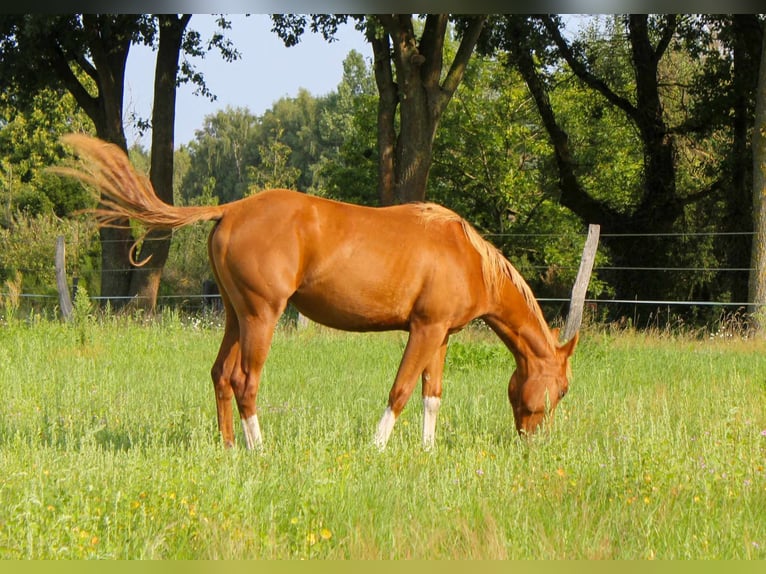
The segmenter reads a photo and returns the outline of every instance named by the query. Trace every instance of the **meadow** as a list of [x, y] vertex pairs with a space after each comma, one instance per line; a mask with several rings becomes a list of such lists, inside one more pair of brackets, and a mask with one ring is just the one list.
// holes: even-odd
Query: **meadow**
[[168, 313], [151, 321], [81, 318], [69, 325], [43, 319], [12, 320], [0, 325], [0, 558], [76, 559], [335, 558], [691, 559], [766, 559], [766, 341], [590, 329], [584, 333], [573, 361], [574, 381], [549, 430], [524, 441], [516, 436], [506, 390], [514, 359], [488, 331], [478, 326], [453, 337], [447, 360], [445, 389], [434, 452], [421, 448], [421, 406], [417, 390], [395, 428], [386, 450], [378, 453], [371, 440], [406, 340], [404, 333], [346, 334], [312, 326], [299, 331], [283, 327], [277, 332], [259, 395], [259, 414], [265, 442], [262, 453], [246, 452], [239, 433], [237, 449], [224, 450], [219, 440], [209, 371], [222, 333], [218, 326]]

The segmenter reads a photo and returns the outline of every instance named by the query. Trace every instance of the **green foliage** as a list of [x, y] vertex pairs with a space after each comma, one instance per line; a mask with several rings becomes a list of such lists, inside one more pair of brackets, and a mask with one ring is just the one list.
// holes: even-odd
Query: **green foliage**
[[77, 324], [85, 324], [92, 320], [94, 308], [86, 288], [84, 285], [78, 285], [73, 304], [73, 321]]
[[213, 194], [223, 203], [229, 202], [245, 196], [249, 185], [246, 176], [247, 166], [255, 165], [257, 158], [257, 146], [251, 141], [251, 132], [255, 129], [257, 118], [246, 109], [240, 108], [234, 109], [228, 108], [205, 118], [204, 126], [197, 133], [195, 141], [189, 143], [190, 168], [181, 186], [181, 196], [187, 202], [203, 194], [206, 187], [210, 187]]
[[[609, 103], [592, 89], [573, 78], [567, 69], [560, 69], [553, 78], [555, 89], [551, 90], [551, 103], [560, 119], [561, 127], [568, 133], [580, 184], [593, 198], [620, 212], [631, 212], [642, 200], [642, 180], [644, 169], [642, 143], [634, 124], [624, 112]], [[629, 48], [615, 19], [608, 17], [605, 21], [598, 17], [582, 31], [580, 41], [588, 51], [586, 57], [595, 76], [605, 79], [612, 91], [630, 100], [634, 98], [635, 85]]]
[[80, 346], [84, 348], [93, 343], [94, 321], [94, 306], [90, 299], [86, 287], [78, 285], [74, 298], [72, 314], [70, 318], [71, 324], [77, 329], [79, 342]]
[[56, 238], [60, 235], [64, 235], [67, 253], [66, 262], [67, 278], [77, 277], [87, 289], [96, 289], [99, 284], [99, 277], [94, 267], [99, 251], [98, 237], [93, 222], [83, 219], [60, 219], [50, 214], [31, 217], [21, 214], [17, 214], [12, 217], [8, 226], [0, 229], [0, 244], [4, 245], [0, 253], [0, 282], [14, 279], [18, 273], [21, 277], [21, 288], [23, 293], [44, 296], [53, 296], [57, 294], [55, 276], [54, 261]]
[[7, 324], [12, 324], [17, 317], [21, 304], [22, 287], [21, 289], [22, 278], [21, 274], [17, 271], [14, 277], [5, 280], [2, 293], [0, 293], [0, 301], [2, 301], [3, 321]]
[[266, 443], [261, 454], [221, 448], [208, 369], [219, 343], [220, 330], [195, 327], [174, 315], [143, 326], [124, 319], [93, 320], [90, 338], [83, 342], [76, 326], [43, 321], [31, 326], [20, 323], [0, 329], [0, 499], [0, 557], [8, 559], [422, 558], [555, 559], [766, 559], [766, 472], [764, 468], [766, 351], [762, 342], [725, 339], [708, 340], [614, 332], [589, 333], [574, 355], [574, 385], [558, 409], [552, 430], [525, 442], [516, 437], [505, 392], [514, 360], [480, 329], [456, 335], [449, 351], [444, 398], [438, 421], [436, 450], [421, 450], [421, 408], [416, 393], [397, 422], [387, 449], [379, 454], [371, 440], [404, 345], [403, 334], [345, 334], [319, 329], [277, 332], [259, 395], [259, 413]]
[[212, 225], [199, 224], [194, 226], [183, 228], [175, 231], [173, 237], [167, 262], [164, 268], [160, 290], [160, 295], [185, 296], [196, 296], [202, 293], [203, 282], [214, 280], [208, 259], [207, 239]]
[[268, 176], [265, 180], [279, 183], [286, 182], [295, 188], [305, 192], [312, 192], [314, 187], [312, 166], [325, 151], [323, 136], [320, 131], [319, 117], [328, 100], [324, 97], [314, 97], [306, 89], [300, 89], [295, 97], [278, 99], [260, 118], [261, 129], [258, 140], [260, 167]]
[[248, 181], [252, 182], [247, 195], [266, 189], [284, 188], [289, 189], [298, 189], [298, 181], [301, 171], [297, 168], [288, 164], [292, 151], [290, 147], [281, 141], [283, 130], [279, 129], [274, 135], [274, 139], [263, 145], [259, 145], [258, 149], [261, 160], [257, 167], [247, 166]]
[[[429, 181], [429, 198], [454, 209], [473, 224], [504, 252], [531, 284], [539, 297], [568, 297], [578, 268], [581, 254], [583, 231], [580, 219], [559, 205], [555, 169], [549, 165], [548, 141], [524, 84], [517, 74], [495, 59], [475, 57], [471, 61], [465, 78], [444, 115], [434, 148], [434, 162]], [[595, 275], [591, 282], [591, 294], [601, 294], [607, 287]], [[603, 264], [606, 258], [601, 252], [597, 263]]]
[[[674, 141], [674, 186], [683, 214], [667, 229], [677, 237], [602, 240], [589, 296], [614, 293], [620, 287], [618, 274], [597, 268], [632, 264], [639, 246], [662, 266], [684, 267], [691, 271], [644, 274], [627, 284], [656, 283], [667, 299], [744, 300], [742, 274], [697, 270], [747, 267], [751, 239], [694, 235], [699, 232], [746, 231], [750, 225], [748, 128], [752, 109], [762, 17], [751, 15], [685, 15], [658, 68], [664, 122]], [[586, 223], [561, 205], [559, 171], [545, 130], [524, 81], [507, 67], [505, 52], [473, 59], [437, 130], [427, 198], [455, 209], [498, 246], [526, 277], [539, 297], [567, 297], [578, 267]], [[243, 108], [222, 110], [207, 118], [195, 141], [175, 153], [174, 195], [177, 205], [232, 201], [265, 187], [293, 187], [309, 193], [367, 205], [378, 204], [377, 93], [372, 67], [359, 53], [350, 52], [343, 63], [344, 75], [335, 92], [317, 97], [302, 89], [295, 97], [281, 98], [260, 117]], [[82, 224], [56, 221], [92, 204], [92, 199], [79, 184], [46, 174], [44, 168], [59, 162], [64, 153], [57, 141], [62, 132], [91, 130], [91, 121], [44, 71], [46, 47], [34, 41], [60, 27], [59, 40], [70, 56], [83, 46], [84, 16], [7, 15], [0, 18], [3, 49], [0, 72], [8, 87], [0, 96], [0, 225], [5, 252], [0, 255], [0, 282], [15, 281], [19, 272], [22, 291], [53, 295], [52, 244], [63, 227]], [[564, 66], [540, 20], [524, 18], [524, 25], [559, 124], [566, 133], [578, 183], [590, 197], [629, 219], [645, 197], [646, 151], [632, 119], [578, 79]], [[624, 16], [588, 18], [570, 42], [573, 50], [615, 95], [635, 103], [636, 81]], [[210, 279], [206, 249], [207, 225], [176, 231], [160, 291], [166, 295], [198, 295], [202, 281]], [[70, 274], [77, 274], [91, 293], [99, 290], [93, 270], [99, 253], [90, 231], [65, 232], [77, 247]], [[275, 28], [289, 44], [309, 26], [329, 39], [348, 16], [272, 17]], [[110, 23], [134, 41], [156, 43], [155, 18], [147, 16], [93, 17], [91, 25]], [[205, 53], [201, 35], [189, 29], [183, 48], [188, 56]], [[208, 48], [217, 47], [228, 61], [239, 56], [223, 34], [216, 34]], [[202, 94], [211, 95], [191, 64], [185, 63], [179, 81], [194, 81]], [[148, 151], [134, 147], [129, 154], [140, 171], [149, 172]], [[651, 41], [657, 42], [663, 16], [648, 19]], [[456, 51], [456, 37], [447, 36], [445, 62]], [[75, 69], [87, 92], [96, 95], [96, 85]], [[22, 48], [29, 51], [28, 66], [12, 61]], [[719, 310], [693, 316], [708, 323]], [[499, 15], [486, 25], [509, 25]], [[359, 30], [373, 22], [355, 17]], [[451, 20], [459, 31], [466, 27], [458, 17]], [[229, 24], [221, 17], [218, 25], [225, 31]], [[637, 231], [653, 222], [636, 223]]]
[[321, 131], [329, 145], [328, 152], [318, 163], [315, 172], [318, 177], [317, 194], [362, 205], [378, 205], [377, 136], [377, 93], [372, 72], [359, 52], [351, 51], [344, 61], [344, 73], [336, 94], [328, 96], [328, 103], [320, 117]]
[[315, 97], [305, 90], [301, 90], [296, 97], [282, 98], [261, 116], [255, 116], [246, 109], [226, 109], [205, 119], [205, 125], [188, 147], [189, 169], [180, 186], [180, 196], [188, 202], [209, 192], [223, 203], [238, 199], [258, 190], [270, 187], [287, 187], [310, 193], [350, 200], [375, 197], [377, 186], [374, 150], [375, 146], [374, 83], [361, 55], [352, 51], [344, 62], [344, 76], [336, 92], [325, 96]]
[[[99, 253], [96, 231], [91, 221], [70, 217], [77, 211], [93, 205], [93, 197], [79, 183], [50, 174], [45, 168], [60, 163], [65, 153], [58, 139], [66, 132], [90, 130], [90, 122], [75, 104], [72, 96], [50, 89], [42, 89], [21, 106], [7, 91], [0, 94], [0, 195], [2, 202], [0, 218], [0, 284], [14, 285], [21, 294], [53, 298], [57, 294], [53, 263], [56, 239], [60, 235], [64, 235], [67, 248], [67, 276], [71, 279], [75, 277], [85, 285], [97, 288], [100, 282], [94, 269]], [[22, 304], [39, 305], [46, 299], [32, 298], [12, 304], [17, 308]]]
[[34, 95], [30, 103], [24, 107], [18, 107], [8, 93], [0, 94], [0, 178], [2, 182], [0, 196], [4, 210], [2, 220], [7, 223], [14, 211], [20, 211], [30, 216], [53, 213], [62, 217], [91, 205], [92, 199], [86, 190], [78, 183], [52, 175], [44, 171], [46, 167], [58, 163], [65, 154], [59, 140], [64, 133], [89, 129], [90, 124], [86, 116], [78, 110], [72, 97], [53, 90], [43, 90]]

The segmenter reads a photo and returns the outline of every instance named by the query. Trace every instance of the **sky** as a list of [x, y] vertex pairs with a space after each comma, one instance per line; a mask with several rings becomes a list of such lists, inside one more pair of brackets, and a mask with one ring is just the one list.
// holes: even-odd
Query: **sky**
[[[195, 130], [202, 129], [205, 117], [228, 107], [246, 107], [254, 115], [262, 115], [279, 98], [296, 96], [300, 88], [304, 88], [316, 97], [335, 91], [343, 74], [342, 62], [352, 49], [358, 51], [369, 61], [372, 56], [371, 48], [361, 33], [349, 23], [339, 29], [337, 42], [328, 43], [320, 35], [307, 31], [298, 45], [287, 48], [271, 29], [271, 23], [267, 14], [255, 14], [248, 16], [233, 14], [228, 16], [233, 26], [226, 33], [242, 56], [235, 62], [225, 62], [214, 48], [204, 59], [197, 58], [193, 60], [197, 70], [203, 73], [208, 89], [218, 97], [214, 102], [203, 96], [193, 94], [193, 87], [187, 84], [179, 87], [176, 106], [175, 135], [175, 148], [194, 140]], [[150, 119], [155, 59], [156, 53], [146, 46], [133, 45], [129, 53], [126, 74], [125, 99], [125, 119], [133, 114]], [[187, 27], [199, 31], [204, 43], [217, 28], [215, 15], [195, 14]], [[149, 134], [140, 139], [136, 130], [126, 124], [128, 145], [138, 142], [148, 149], [150, 145]]]

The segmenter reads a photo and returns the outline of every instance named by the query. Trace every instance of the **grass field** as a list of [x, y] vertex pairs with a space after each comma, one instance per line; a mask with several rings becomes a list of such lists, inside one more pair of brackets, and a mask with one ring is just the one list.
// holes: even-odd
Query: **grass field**
[[448, 356], [444, 400], [437, 427], [437, 450], [427, 453], [421, 449], [421, 405], [416, 393], [395, 428], [387, 449], [380, 454], [371, 444], [405, 341], [404, 334], [345, 334], [317, 328], [278, 331], [262, 383], [259, 405], [265, 448], [259, 455], [240, 447], [226, 452], [219, 444], [209, 372], [221, 331], [169, 315], [148, 325], [117, 319], [62, 325], [44, 320], [0, 325], [0, 558], [766, 558], [766, 342], [723, 338], [710, 339], [601, 332], [585, 332], [574, 359], [575, 380], [550, 432], [522, 442], [515, 434], [505, 389], [514, 364], [512, 358], [488, 332], [474, 328], [454, 337]]

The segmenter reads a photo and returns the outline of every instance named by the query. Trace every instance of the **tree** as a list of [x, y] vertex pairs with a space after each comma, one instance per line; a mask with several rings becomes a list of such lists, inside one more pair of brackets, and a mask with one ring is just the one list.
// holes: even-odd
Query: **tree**
[[[68, 91], [93, 122], [97, 136], [127, 150], [123, 126], [123, 93], [125, 68], [130, 47], [135, 41], [154, 45], [159, 26], [159, 45], [155, 81], [155, 106], [152, 120], [153, 144], [157, 146], [152, 177], [159, 194], [172, 200], [171, 178], [165, 171], [169, 165], [172, 174], [172, 140], [176, 84], [187, 81], [195, 82], [202, 93], [212, 97], [204, 85], [204, 80], [187, 61], [179, 68], [178, 61], [180, 48], [190, 55], [203, 54], [201, 35], [185, 29], [191, 15], [160, 15], [155, 18], [150, 15], [69, 14], [56, 16], [26, 14], [22, 15], [3, 15], [0, 19], [0, 77], [16, 99], [22, 102], [44, 87]], [[129, 253], [134, 240], [130, 229], [126, 226], [101, 228], [102, 260], [101, 294], [119, 306], [124, 297], [140, 295], [135, 302], [154, 307], [159, 270], [150, 271], [133, 266]], [[223, 56], [229, 60], [239, 56], [222, 34], [216, 34], [209, 44], [220, 49]], [[162, 262], [168, 247], [167, 242], [152, 242], [145, 244], [145, 254], [156, 256], [155, 267]], [[218, 23], [221, 28], [229, 27], [227, 20], [219, 18]]]
[[[192, 14], [174, 15], [157, 15], [159, 31], [159, 41], [154, 83], [154, 96], [152, 112], [152, 131], [150, 180], [158, 196], [169, 205], [174, 203], [173, 175], [175, 106], [180, 54], [185, 31]], [[132, 272], [129, 295], [140, 307], [151, 309], [155, 307], [163, 268], [167, 260], [172, 236], [169, 232], [154, 231], [147, 234], [140, 249], [138, 260], [151, 261], [150, 265], [135, 267]]]
[[[258, 190], [270, 187], [285, 187], [297, 189], [303, 192], [349, 199], [344, 194], [349, 187], [334, 178], [345, 168], [339, 164], [346, 161], [345, 150], [352, 150], [370, 154], [375, 141], [370, 144], [370, 125], [362, 129], [365, 147], [358, 146], [357, 133], [354, 126], [358, 112], [368, 119], [374, 83], [360, 54], [352, 51], [344, 62], [345, 74], [336, 91], [317, 98], [302, 88], [295, 97], [282, 97], [260, 116], [253, 115], [247, 108], [226, 109], [206, 117], [203, 129], [197, 131], [195, 140], [189, 145], [191, 165], [182, 187], [182, 195], [187, 202], [208, 193], [224, 202], [236, 200]], [[361, 187], [357, 161], [350, 160], [351, 181], [355, 190]], [[375, 179], [369, 189], [375, 191]], [[336, 183], [343, 189], [336, 191]]]
[[195, 139], [188, 146], [190, 157], [190, 168], [182, 184], [182, 197], [187, 203], [203, 195], [215, 197], [223, 204], [246, 196], [250, 183], [247, 178], [247, 167], [257, 163], [258, 151], [253, 135], [259, 129], [259, 119], [245, 108], [227, 108], [205, 117], [203, 127], [196, 132]]
[[[123, 127], [123, 94], [125, 66], [130, 45], [141, 37], [152, 37], [151, 18], [140, 15], [119, 15], [73, 14], [56, 16], [27, 14], [3, 16], [0, 22], [0, 32], [2, 39], [2, 60], [0, 64], [0, 78], [13, 89], [14, 97], [20, 100], [27, 99], [40, 89], [47, 87], [67, 90], [91, 119], [100, 138], [118, 145], [127, 151]], [[101, 289], [103, 295], [121, 297], [129, 294], [129, 251], [132, 239], [129, 229], [103, 228], [100, 232], [102, 247], [102, 274]]]
[[254, 135], [259, 152], [258, 164], [253, 167], [253, 174], [260, 171], [253, 183], [259, 188], [279, 186], [293, 187], [304, 192], [316, 192], [316, 184], [312, 167], [326, 151], [326, 137], [321, 128], [320, 117], [327, 101], [327, 97], [314, 97], [306, 89], [300, 89], [296, 97], [283, 97], [276, 101], [259, 119], [259, 129]]
[[555, 174], [549, 160], [548, 142], [533, 103], [529, 100], [527, 88], [519, 74], [496, 59], [478, 56], [472, 59], [464, 79], [443, 119], [434, 143], [434, 164], [429, 181], [429, 198], [453, 209], [467, 219], [504, 252], [533, 286], [535, 293], [546, 298], [568, 296], [578, 266], [581, 249], [575, 246], [582, 224], [578, 217], [558, 203]]
[[[713, 195], [718, 204], [713, 208], [718, 215], [716, 224], [718, 229], [733, 234], [718, 237], [714, 244], [720, 267], [747, 269], [751, 259], [751, 237], [746, 233], [752, 230], [753, 161], [750, 149], [756, 101], [756, 88], [763, 32], [763, 18], [756, 14], [729, 14], [711, 15], [703, 14], [685, 18], [679, 28], [679, 34], [690, 57], [702, 63], [700, 72], [690, 84], [689, 112], [676, 129], [680, 137], [708, 143], [705, 153], [715, 158], [715, 163], [709, 168], [720, 175], [721, 183], [718, 193]], [[711, 287], [723, 293], [729, 292], [732, 301], [748, 301], [748, 287], [740, 273], [726, 273], [717, 275]]]
[[20, 108], [15, 105], [7, 92], [0, 94], [0, 188], [4, 211], [0, 219], [0, 226], [8, 222], [17, 210], [33, 216], [51, 211], [60, 218], [91, 205], [91, 197], [79, 183], [64, 180], [45, 172], [45, 168], [58, 162], [66, 155], [58, 140], [60, 134], [70, 131], [82, 131], [90, 125], [89, 119], [77, 107], [72, 97], [68, 95], [62, 97], [58, 92], [48, 89], [39, 91], [26, 105]]
[[[78, 109], [71, 96], [46, 89], [39, 92], [21, 108], [16, 107], [8, 91], [0, 94], [0, 220], [0, 286], [9, 282], [25, 293], [48, 295], [56, 293], [52, 261], [56, 237], [64, 234], [68, 249], [67, 266], [70, 277], [76, 277], [88, 289], [97, 288], [99, 278], [94, 269], [98, 256], [97, 234], [94, 223], [86, 218], [69, 217], [76, 211], [93, 205], [91, 196], [79, 183], [59, 178], [44, 169], [60, 162], [66, 153], [58, 140], [60, 134], [81, 129], [91, 124], [89, 119]], [[28, 302], [34, 306], [40, 301], [32, 297]]]
[[752, 252], [752, 260], [749, 285], [749, 301], [754, 305], [751, 310], [755, 317], [758, 329], [762, 335], [766, 329], [766, 323], [763, 319], [766, 302], [766, 34], [763, 34], [760, 65], [757, 84], [755, 117], [753, 133], [752, 153], [753, 169], [753, 214], [754, 234]]
[[319, 118], [326, 148], [326, 152], [315, 167], [315, 174], [318, 180], [315, 187], [325, 196], [362, 205], [379, 205], [379, 200], [377, 180], [378, 172], [376, 159], [377, 155], [376, 125], [377, 119], [377, 90], [372, 70], [366, 64], [360, 52], [351, 51], [343, 62], [344, 73], [335, 94], [330, 94]]
[[[444, 50], [447, 34], [451, 31], [449, 14], [429, 14], [425, 16], [420, 37], [416, 32], [417, 27], [411, 14], [355, 16], [358, 29], [363, 30], [373, 49], [374, 72], [379, 94], [377, 125], [378, 151], [378, 186], [380, 203], [384, 205], [406, 201], [423, 200], [432, 160], [433, 140], [442, 114], [462, 79], [468, 62], [481, 32], [486, 16], [480, 15], [465, 18], [459, 47], [445, 72]], [[288, 46], [298, 43], [308, 22], [306, 15], [272, 15], [273, 29]], [[330, 41], [340, 25], [348, 21], [348, 15], [311, 15], [311, 29]]]
[[296, 189], [298, 180], [301, 174], [300, 170], [288, 164], [292, 151], [290, 147], [281, 141], [283, 130], [278, 130], [274, 135], [273, 139], [265, 145], [259, 145], [260, 162], [258, 166], [248, 166], [248, 180], [252, 182], [251, 187], [247, 194], [265, 189], [283, 188], [288, 189]]
[[[710, 247], [695, 245], [672, 234], [682, 230], [696, 206], [720, 193], [725, 180], [702, 151], [707, 142], [688, 138], [681, 131], [690, 112], [683, 105], [688, 98], [687, 81], [699, 75], [699, 64], [682, 51], [677, 32], [682, 19], [676, 15], [655, 16], [631, 14], [614, 19], [613, 33], [602, 42], [569, 41], [564, 38], [560, 19], [552, 16], [529, 17], [510, 14], [493, 20], [489, 41], [481, 47], [492, 54], [498, 46], [507, 51], [509, 63], [524, 77], [550, 139], [559, 176], [560, 202], [588, 222], [601, 224], [604, 239], [617, 265], [637, 269], [612, 278], [621, 298], [660, 299], [694, 295], [688, 284], [674, 276], [672, 281], [647, 275], [646, 268], [681, 267]], [[641, 168], [623, 201], [616, 201], [618, 190], [605, 196], [594, 192], [591, 182], [594, 174], [577, 144], [590, 145], [589, 141], [568, 130], [554, 104], [554, 86], [560, 86], [567, 73], [560, 65], [565, 61], [567, 70], [606, 106], [622, 115], [634, 131]], [[618, 242], [610, 233], [652, 234], [640, 241]], [[620, 149], [622, 141], [615, 139], [613, 145]]]

